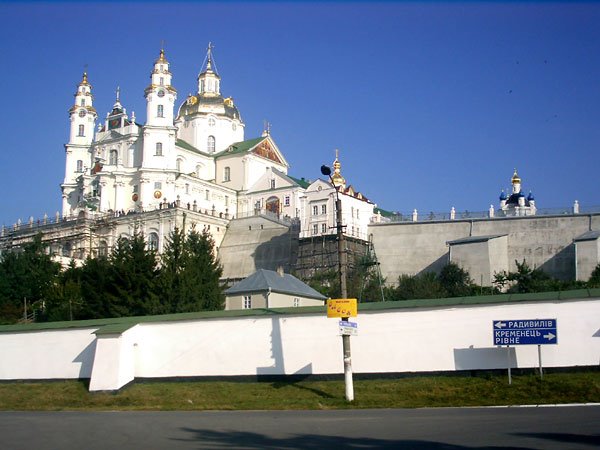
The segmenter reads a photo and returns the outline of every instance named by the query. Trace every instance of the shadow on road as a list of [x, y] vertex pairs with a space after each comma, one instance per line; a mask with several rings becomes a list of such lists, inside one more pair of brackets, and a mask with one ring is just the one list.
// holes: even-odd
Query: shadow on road
[[586, 435], [567, 433], [513, 433], [514, 436], [532, 437], [540, 439], [552, 440], [560, 442], [576, 443], [583, 444], [596, 444], [600, 449], [600, 434], [592, 435]]
[[434, 442], [418, 440], [390, 440], [371, 438], [358, 438], [309, 434], [305, 434], [284, 438], [273, 438], [260, 433], [232, 431], [218, 431], [186, 428], [182, 428], [183, 431], [191, 433], [192, 437], [186, 441], [196, 441], [201, 444], [203, 448], [213, 448], [275, 449], [279, 450], [296, 449], [321, 449], [325, 448], [348, 449], [397, 449], [436, 450], [533, 450], [527, 447], [488, 446], [482, 447], [468, 447], [440, 442]]

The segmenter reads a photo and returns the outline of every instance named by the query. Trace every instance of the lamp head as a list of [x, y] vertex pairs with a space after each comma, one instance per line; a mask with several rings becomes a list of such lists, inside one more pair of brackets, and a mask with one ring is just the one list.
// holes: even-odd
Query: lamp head
[[322, 165], [321, 167], [321, 171], [322, 175], [330, 177], [332, 172], [330, 167], [326, 166], [327, 165]]

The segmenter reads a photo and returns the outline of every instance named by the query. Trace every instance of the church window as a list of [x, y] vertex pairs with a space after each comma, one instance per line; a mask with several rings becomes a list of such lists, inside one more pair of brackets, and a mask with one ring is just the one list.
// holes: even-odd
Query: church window
[[108, 255], [108, 246], [106, 241], [100, 241], [98, 249], [98, 256], [101, 257], [107, 257]]
[[209, 92], [213, 90], [213, 85], [212, 80], [208, 80], [208, 89], [207, 89]]
[[270, 181], [270, 185], [271, 189], [275, 189], [275, 179], [271, 179]]
[[190, 186], [187, 182], [185, 185], [185, 193], [188, 194], [189, 194], [189, 190]]
[[230, 167], [225, 167], [224, 170], [223, 177], [223, 181], [226, 182], [230, 181], [230, 175], [231, 177], [230, 171]]
[[215, 82], [215, 91], [219, 92], [217, 91], [219, 91], [219, 82], [217, 79]]
[[215, 151], [215, 137], [211, 135], [207, 137], [207, 149], [208, 153], [214, 153]]
[[322, 223], [321, 226], [321, 233], [323, 234], [327, 233], [327, 225], [326, 223]]
[[80, 105], [83, 106], [85, 106], [85, 99], [81, 99]]
[[164, 77], [160, 77], [159, 82], [159, 83], [162, 87], [164, 84]]
[[317, 235], [318, 233], [318, 224], [313, 224], [313, 228], [312, 233], [313, 235]]
[[205, 192], [205, 200], [210, 200], [210, 190], [207, 189]]
[[138, 185], [134, 185], [133, 188], [133, 193], [136, 194], [139, 192], [139, 187]]
[[225, 202], [225, 206], [228, 207], [229, 205], [229, 196], [224, 196]]
[[158, 251], [158, 247], [159, 241], [158, 234], [154, 232], [153, 232], [149, 234], [148, 239], [148, 249], [152, 251]]
[[179, 172], [181, 172], [182, 160], [183, 159], [179, 158], [176, 161], [176, 170]]
[[251, 309], [252, 307], [251, 295], [248, 295], [243, 297], [243, 309]]
[[204, 92], [204, 80], [201, 80], [200, 85], [200, 91], [201, 93]]
[[285, 196], [284, 199], [284, 206], [290, 206], [290, 196]]
[[295, 307], [299, 307], [300, 305], [300, 299], [295, 297], [293, 300], [293, 306]]
[[163, 188], [162, 187], [162, 183], [160, 182], [155, 182], [154, 184], [154, 188], [155, 190]]
[[356, 212], [356, 218], [359, 219], [359, 210], [357, 207]]
[[155, 155], [158, 156], [162, 156], [163, 154], [163, 149], [162, 144], [163, 143], [159, 142], [157, 144], [156, 142]]
[[202, 169], [202, 165], [197, 165], [196, 168], [196, 176], [199, 177], [200, 177]]
[[83, 161], [81, 160], [77, 160], [76, 167], [76, 171], [79, 172], [83, 172]]
[[79, 137], [83, 137], [84, 135], [84, 125], [79, 125], [78, 128], [78, 135]]
[[117, 164], [118, 154], [117, 150], [113, 149], [111, 149], [109, 155], [109, 164], [111, 165], [115, 165]]
[[321, 214], [327, 214], [327, 205], [325, 204], [324, 203], [321, 207]]
[[313, 207], [313, 215], [318, 215], [318, 207], [319, 206], [315, 205]]
[[210, 127], [214, 126], [216, 122], [214, 118], [212, 117], [211, 116], [208, 120], [208, 123]]
[[157, 105], [157, 117], [161, 118], [164, 117], [164, 112], [163, 105]]

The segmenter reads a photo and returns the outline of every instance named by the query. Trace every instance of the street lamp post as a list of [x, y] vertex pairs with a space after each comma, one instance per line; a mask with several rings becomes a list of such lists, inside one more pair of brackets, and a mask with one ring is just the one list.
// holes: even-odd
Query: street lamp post
[[[342, 214], [341, 200], [339, 196], [339, 187], [335, 185], [334, 181], [331, 175], [331, 168], [325, 165], [321, 165], [321, 173], [329, 178], [335, 190], [336, 196], [336, 221], [337, 235], [338, 257], [339, 280], [340, 284], [341, 296], [343, 299], [347, 299], [347, 282], [346, 278], [347, 260], [347, 253], [345, 249]], [[354, 401], [354, 395], [352, 373], [351, 357], [350, 336], [346, 334], [342, 334], [344, 370], [345, 388], [346, 401]], [[342, 321], [348, 321], [349, 317], [343, 317]]]

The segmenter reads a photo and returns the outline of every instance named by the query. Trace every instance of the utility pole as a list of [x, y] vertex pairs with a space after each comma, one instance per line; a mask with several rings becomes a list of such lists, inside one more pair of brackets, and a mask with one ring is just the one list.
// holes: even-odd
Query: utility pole
[[[342, 299], [347, 299], [347, 279], [346, 275], [347, 265], [347, 253], [345, 248], [341, 200], [339, 196], [339, 187], [335, 185], [333, 178], [331, 176], [331, 168], [324, 165], [320, 167], [322, 174], [329, 177], [336, 193], [336, 221], [337, 233], [339, 278], [341, 294]], [[345, 396], [347, 401], [354, 401], [354, 394], [352, 373], [351, 356], [350, 336], [346, 334], [342, 335], [344, 369], [345, 389]], [[342, 321], [348, 321], [350, 317], [343, 317]]]

